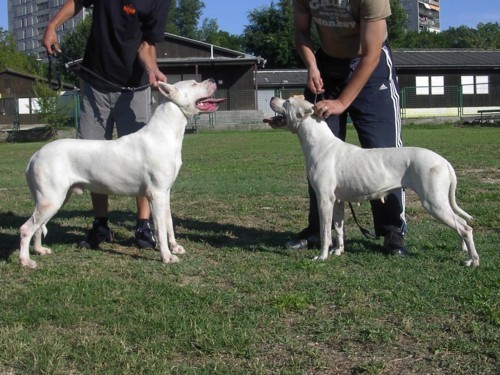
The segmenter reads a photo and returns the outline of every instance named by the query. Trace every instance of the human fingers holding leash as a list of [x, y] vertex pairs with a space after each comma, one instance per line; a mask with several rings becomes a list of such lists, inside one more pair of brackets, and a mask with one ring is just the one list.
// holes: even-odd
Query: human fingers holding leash
[[167, 82], [167, 78], [159, 69], [157, 65], [155, 44], [151, 42], [147, 41], [143, 41], [140, 46], [138, 53], [138, 57], [148, 77], [148, 81], [150, 85], [154, 88], [158, 88], [158, 81]]
[[326, 118], [332, 115], [338, 115], [343, 113], [346, 109], [343, 103], [338, 99], [333, 99], [331, 100], [323, 100], [316, 102], [313, 108], [315, 115], [321, 117]]
[[43, 38], [42, 43], [46, 50], [48, 55], [53, 55], [61, 52], [61, 51], [57, 38], [56, 30], [50, 27], [47, 27], [44, 34]]
[[[344, 112], [346, 108], [341, 101], [337, 99], [331, 100], [323, 100], [314, 102], [314, 109], [315, 115], [324, 118], [326, 118], [331, 115], [338, 115]], [[324, 89], [323, 82], [321, 75], [318, 69], [313, 65], [308, 71], [308, 80], [307, 85], [309, 90], [313, 93], [318, 96], [324, 93]]]
[[48, 24], [45, 30], [42, 42], [43, 45], [47, 51], [48, 55], [52, 55], [56, 53], [60, 53], [61, 51], [58, 41], [56, 32], [57, 28], [61, 26], [65, 22], [79, 13], [83, 7], [82, 0], [67, 0], [63, 5], [54, 17]]

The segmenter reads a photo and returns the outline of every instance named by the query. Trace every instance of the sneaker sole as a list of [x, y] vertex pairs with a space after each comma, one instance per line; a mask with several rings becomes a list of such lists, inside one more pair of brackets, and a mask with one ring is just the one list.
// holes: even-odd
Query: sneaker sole
[[90, 249], [92, 248], [90, 244], [86, 241], [84, 240], [79, 243], [78, 247], [86, 249]]
[[137, 240], [135, 241], [138, 247], [142, 249], [150, 249], [155, 247], [156, 245], [155, 243], [154, 245], [146, 241], [141, 240]]

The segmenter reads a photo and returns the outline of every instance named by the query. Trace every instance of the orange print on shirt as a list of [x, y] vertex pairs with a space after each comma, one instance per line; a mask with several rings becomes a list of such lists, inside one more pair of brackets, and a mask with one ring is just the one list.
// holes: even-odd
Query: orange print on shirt
[[129, 15], [134, 15], [136, 13], [136, 9], [135, 9], [133, 4], [128, 4], [130, 5], [124, 5], [123, 8], [122, 8], [125, 13]]

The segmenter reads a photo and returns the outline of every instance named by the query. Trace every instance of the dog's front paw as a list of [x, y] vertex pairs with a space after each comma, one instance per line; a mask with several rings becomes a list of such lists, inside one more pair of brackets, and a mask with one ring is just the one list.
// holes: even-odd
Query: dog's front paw
[[339, 248], [333, 248], [328, 252], [331, 254], [333, 254], [337, 256], [343, 255], [341, 254], [345, 251], [343, 249]]
[[51, 249], [50, 248], [41, 246], [42, 247], [35, 247], [34, 250], [37, 254], [42, 255], [48, 255], [52, 253]]
[[175, 254], [185, 254], [186, 252], [183, 246], [176, 244], [176, 245], [172, 247], [172, 253]]
[[317, 256], [316, 256], [311, 260], [316, 261], [324, 261], [328, 258], [320, 255]]
[[21, 259], [19, 261], [21, 267], [26, 268], [32, 269], [36, 269], [37, 267], [37, 263], [33, 260], [29, 259], [25, 260]]
[[176, 255], [170, 254], [162, 259], [163, 263], [168, 264], [174, 263], [178, 263], [180, 261], [178, 257]]
[[468, 259], [465, 263], [465, 264], [467, 267], [471, 267], [471, 266], [475, 267], [479, 266], [479, 259], [477, 259], [471, 258], [473, 259]]

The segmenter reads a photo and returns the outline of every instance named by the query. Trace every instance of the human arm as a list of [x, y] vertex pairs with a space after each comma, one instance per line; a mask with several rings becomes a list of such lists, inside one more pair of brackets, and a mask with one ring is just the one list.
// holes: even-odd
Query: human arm
[[333, 100], [324, 100], [316, 103], [315, 110], [316, 115], [326, 117], [337, 114], [343, 113], [357, 97], [374, 71], [379, 61], [382, 47], [386, 37], [386, 22], [384, 18], [380, 20], [372, 21], [362, 20], [360, 24], [360, 41], [362, 54], [359, 63], [353, 72], [348, 83], [337, 99]]
[[295, 30], [294, 37], [296, 49], [299, 56], [305, 65], [308, 73], [307, 78], [307, 86], [312, 93], [318, 94], [324, 91], [322, 78], [317, 66], [310, 29], [311, 29], [311, 15], [307, 12], [302, 12], [294, 8], [294, 24]]
[[[82, 0], [67, 0], [53, 18], [49, 22], [44, 32], [42, 43], [46, 50], [49, 55], [53, 54], [55, 52], [61, 52], [57, 37], [56, 31], [63, 23], [77, 15], [81, 10], [83, 6]], [[52, 45], [54, 45], [55, 51], [52, 50]]]
[[159, 69], [157, 64], [156, 49], [154, 43], [143, 41], [139, 47], [138, 56], [140, 62], [146, 73], [148, 77], [149, 84], [157, 88], [157, 81], [167, 82], [167, 78]]

